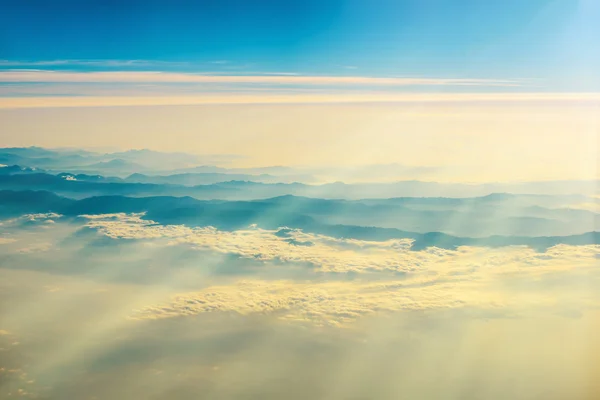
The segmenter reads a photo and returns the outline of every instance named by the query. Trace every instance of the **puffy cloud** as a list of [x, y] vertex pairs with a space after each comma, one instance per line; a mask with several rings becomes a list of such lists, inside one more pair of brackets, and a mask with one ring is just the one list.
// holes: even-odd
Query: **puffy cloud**
[[36, 213], [32, 214], [28, 214], [20, 216], [20, 217], [7, 220], [0, 222], [0, 226], [13, 227], [23, 226], [30, 225], [45, 225], [54, 224], [56, 220], [62, 218], [62, 215], [55, 213]]
[[400, 290], [391, 286], [342, 282], [310, 283], [299, 283], [291, 281], [259, 281], [242, 281], [232, 285], [211, 287], [199, 292], [176, 295], [170, 303], [139, 309], [133, 314], [133, 318], [150, 319], [199, 314], [209, 312], [233, 312], [243, 314], [274, 314], [283, 319], [298, 321], [310, 321], [315, 323], [336, 325], [355, 320], [359, 317], [383, 311], [416, 310], [460, 306], [462, 301], [447, 294], [443, 295], [434, 290], [421, 287], [415, 299], [416, 289]]
[[505, 274], [517, 271], [535, 273], [535, 267], [543, 266], [544, 270], [561, 270], [587, 266], [595, 266], [596, 255], [600, 253], [600, 245], [581, 246], [558, 245], [541, 254], [525, 246], [515, 246], [493, 249], [478, 247], [461, 247], [456, 250], [451, 250], [432, 247], [417, 251], [411, 251], [412, 239], [396, 239], [378, 242], [353, 239], [342, 239], [285, 228], [274, 230], [261, 229], [253, 226], [245, 230], [221, 231], [213, 227], [192, 228], [182, 225], [161, 225], [149, 220], [144, 220], [142, 214], [111, 214], [107, 215], [83, 216], [88, 219], [87, 227], [96, 229], [102, 234], [115, 239], [167, 239], [170, 244], [182, 244], [201, 249], [206, 249], [250, 259], [310, 264], [321, 272], [387, 272], [449, 276], [466, 271], [473, 274], [482, 269], [492, 273]]
[[[450, 280], [427, 281], [423, 279], [419, 282], [393, 281], [379, 282], [342, 282], [303, 283], [295, 281], [273, 281], [261, 280], [241, 281], [231, 285], [213, 286], [198, 292], [175, 295], [170, 302], [135, 310], [131, 317], [135, 319], [153, 319], [195, 315], [212, 312], [229, 312], [243, 314], [272, 314], [285, 320], [315, 323], [319, 325], [342, 325], [369, 315], [398, 311], [420, 311], [454, 309], [478, 310], [484, 314], [520, 315], [542, 308], [565, 314], [571, 309], [584, 309], [598, 307], [600, 303], [598, 296], [569, 290], [558, 293], [554, 292], [508, 290], [501, 285], [456, 279]], [[570, 304], [564, 303], [567, 297]]]
[[[244, 314], [272, 314], [284, 319], [336, 325], [343, 324], [363, 316], [386, 311], [455, 309], [464, 308], [518, 314], [532, 308], [540, 307], [565, 311], [600, 306], [600, 298], [590, 286], [600, 283], [598, 264], [600, 245], [579, 246], [557, 245], [542, 253], [523, 246], [499, 248], [465, 247], [452, 250], [433, 248], [411, 252], [411, 239], [401, 239], [378, 242], [336, 238], [303, 232], [296, 229], [267, 230], [256, 227], [231, 232], [218, 230], [212, 227], [192, 228], [179, 225], [162, 225], [143, 219], [141, 214], [113, 214], [101, 216], [87, 216], [87, 226], [112, 239], [165, 240], [170, 245], [184, 245], [255, 260], [287, 264], [310, 265], [317, 272], [323, 273], [323, 279], [316, 281], [255, 279], [208, 287], [200, 291], [176, 295], [170, 302], [140, 309], [133, 314], [133, 318], [149, 319], [201, 314], [208, 312], [232, 312]], [[551, 291], [545, 289], [557, 278], [562, 279], [562, 287]], [[355, 280], [341, 279], [347, 273], [354, 273]]]

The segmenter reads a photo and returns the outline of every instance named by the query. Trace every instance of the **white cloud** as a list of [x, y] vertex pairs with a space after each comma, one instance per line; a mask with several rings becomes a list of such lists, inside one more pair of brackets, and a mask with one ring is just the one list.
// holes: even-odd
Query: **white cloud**
[[19, 217], [4, 221], [0, 223], [0, 225], [10, 226], [31, 225], [47, 225], [54, 224], [56, 219], [61, 219], [62, 215], [55, 213], [44, 213], [26, 214]]
[[[411, 240], [405, 239], [374, 242], [351, 239], [341, 239], [294, 230], [266, 230], [255, 227], [231, 232], [220, 231], [212, 227], [192, 228], [176, 225], [161, 225], [141, 219], [141, 215], [112, 214], [104, 216], [89, 216], [87, 225], [114, 239], [165, 240], [171, 245], [184, 245], [255, 260], [287, 264], [311, 265], [316, 272], [355, 273], [355, 280], [337, 279], [335, 274], [322, 281], [274, 280], [251, 279], [227, 285], [217, 285], [195, 292], [178, 295], [170, 302], [137, 310], [132, 318], [159, 318], [199, 314], [207, 312], [268, 313], [287, 320], [304, 321], [320, 324], [344, 324], [364, 316], [387, 311], [447, 309], [465, 308], [518, 313], [533, 308], [560, 309], [567, 306], [576, 309], [600, 306], [598, 291], [573, 286], [569, 279], [585, 280], [598, 274], [599, 245], [580, 246], [558, 245], [542, 253], [523, 246], [517, 246], [494, 249], [474, 247], [463, 247], [453, 250], [434, 248], [418, 251], [410, 251]], [[546, 282], [557, 278], [564, 283], [559, 290], [548, 291], [543, 289]]]
[[190, 228], [183, 225], [161, 225], [151, 221], [142, 219], [143, 214], [112, 214], [106, 215], [84, 216], [89, 219], [88, 226], [96, 229], [102, 234], [115, 239], [166, 239], [172, 244], [181, 244], [257, 260], [312, 264], [317, 270], [324, 272], [374, 272], [435, 273], [439, 276], [450, 276], [467, 268], [484, 268], [498, 274], [505, 274], [517, 271], [535, 272], [535, 267], [544, 266], [544, 270], [553, 269], [569, 269], [582, 265], [570, 261], [583, 260], [594, 261], [600, 250], [599, 245], [579, 246], [558, 245], [541, 254], [526, 246], [516, 246], [493, 249], [474, 247], [463, 247], [453, 250], [432, 247], [419, 251], [410, 251], [412, 239], [396, 239], [380, 242], [351, 239], [341, 239], [289, 229], [269, 230], [252, 227], [245, 230], [221, 231], [213, 227]]
[[162, 66], [181, 66], [190, 64], [185, 62], [176, 62], [147, 60], [112, 60], [108, 59], [100, 60], [87, 60], [68, 59], [64, 60], [45, 60], [35, 61], [13, 60], [0, 60], [0, 67], [41, 67], [64, 66], [83, 66], [106, 67], [139, 67]]
[[91, 93], [83, 93], [79, 96], [41, 96], [30, 93], [26, 96], [12, 95], [0, 97], [0, 109], [43, 108], [78, 107], [133, 106], [159, 106], [225, 104], [331, 104], [374, 103], [409, 103], [413, 104], [430, 103], [528, 102], [542, 103], [547, 102], [589, 102], [594, 103], [600, 101], [600, 94], [592, 93], [428, 93], [401, 93], [397, 94], [369, 93], [285, 93], [279, 94], [271, 88], [268, 93], [257, 93], [237, 92], [223, 93], [162, 95], [134, 92], [134, 94], [114, 95], [112, 88], [108, 94], [88, 95]]
[[153, 319], [195, 315], [212, 312], [229, 312], [241, 314], [271, 314], [285, 320], [338, 326], [353, 322], [365, 316], [403, 311], [419, 311], [457, 309], [467, 309], [496, 314], [500, 313], [512, 316], [525, 315], [532, 311], [544, 309], [559, 313], [563, 310], [580, 310], [596, 308], [600, 305], [600, 296], [595, 292], [567, 289], [549, 293], [542, 290], [511, 290], [502, 286], [501, 282], [470, 280], [442, 281], [417, 284], [404, 281], [366, 282], [339, 282], [307, 283], [292, 281], [246, 280], [223, 286], [212, 286], [200, 291], [176, 295], [168, 302], [135, 310], [130, 317], [137, 319]]
[[214, 83], [237, 84], [287, 84], [310, 85], [372, 85], [395, 86], [519, 86], [516, 81], [508, 80], [481, 79], [465, 78], [460, 79], [450, 78], [420, 78], [386, 77], [338, 76], [260, 75], [216, 75], [150, 71], [118, 71], [84, 72], [37, 70], [9, 70], [0, 72], [0, 82], [18, 83], [23, 82], [72, 83], [143, 83]]

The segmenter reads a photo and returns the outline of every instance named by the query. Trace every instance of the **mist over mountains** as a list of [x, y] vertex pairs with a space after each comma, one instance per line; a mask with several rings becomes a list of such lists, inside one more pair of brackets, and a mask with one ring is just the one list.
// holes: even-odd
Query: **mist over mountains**
[[[564, 221], [532, 217], [517, 217], [507, 218], [501, 215], [454, 227], [451, 222], [461, 212], [421, 212], [402, 206], [398, 210], [391, 204], [370, 205], [370, 203], [322, 200], [288, 196], [257, 201], [202, 201], [187, 197], [151, 197], [137, 198], [118, 196], [101, 196], [78, 200], [73, 200], [42, 191], [0, 191], [0, 217], [13, 217], [17, 215], [40, 213], [55, 213], [69, 217], [123, 213], [145, 213], [144, 218], [166, 225], [210, 226], [223, 230], [245, 229], [253, 224], [266, 229], [279, 229], [283, 232], [290, 227], [308, 232], [336, 237], [375, 241], [408, 238], [415, 240], [412, 248], [420, 249], [432, 246], [452, 249], [462, 246], [485, 246], [494, 247], [524, 245], [543, 250], [560, 243], [578, 245], [600, 243], [600, 232], [588, 232], [599, 228], [600, 217], [596, 214], [583, 211], [570, 220]], [[457, 218], [468, 221], [486, 213], [481, 211], [472, 214], [464, 213]], [[458, 237], [445, 233], [455, 229], [455, 234], [476, 237]], [[382, 225], [393, 225], [389, 219], [396, 219], [398, 227], [386, 227]], [[486, 198], [470, 199], [475, 203], [486, 202]], [[550, 215], [552, 211], [537, 207], [536, 212], [546, 212]], [[418, 206], [428, 202], [410, 201]], [[417, 232], [402, 230], [412, 228], [417, 228]], [[369, 222], [362, 225], [357, 224], [358, 220]], [[354, 218], [356, 214], [362, 215], [359, 219]], [[560, 237], [561, 232], [568, 232]]]
[[187, 186], [208, 185], [234, 181], [232, 185], [243, 183], [286, 184], [291, 185], [277, 187], [254, 185], [253, 190], [258, 192], [245, 197], [265, 197], [292, 194], [313, 197], [335, 198], [406, 197], [462, 197], [483, 196], [494, 193], [533, 194], [549, 194], [553, 195], [578, 194], [593, 196], [597, 194], [599, 181], [557, 181], [471, 184], [457, 183], [441, 183], [419, 179], [423, 171], [431, 171], [431, 167], [407, 167], [399, 164], [358, 166], [350, 168], [272, 166], [249, 168], [222, 167], [237, 158], [229, 155], [201, 156], [179, 153], [164, 153], [148, 150], [135, 150], [113, 153], [96, 153], [84, 150], [68, 149], [53, 150], [36, 147], [22, 148], [0, 148], [0, 175], [38, 173], [65, 177], [70, 176], [80, 181], [124, 183], [166, 184]]
[[198, 156], [142, 150], [105, 154], [74, 150], [51, 150], [34, 148], [5, 148], [0, 151], [0, 158], [4, 163], [18, 160], [19, 164], [0, 167], [0, 216], [5, 219], [32, 213], [56, 213], [70, 217], [86, 214], [144, 213], [146, 219], [167, 225], [210, 226], [225, 230], [242, 229], [254, 224], [267, 229], [292, 228], [320, 234], [366, 240], [386, 240], [394, 238], [414, 238], [416, 248], [422, 246], [457, 247], [463, 245], [529, 245], [543, 248], [559, 243], [596, 243], [600, 224], [598, 209], [598, 181], [564, 181], [509, 184], [505, 183], [473, 184], [402, 181], [390, 183], [326, 183], [288, 182], [291, 177], [302, 178], [301, 172], [289, 167], [238, 169], [193, 164], [205, 161]]

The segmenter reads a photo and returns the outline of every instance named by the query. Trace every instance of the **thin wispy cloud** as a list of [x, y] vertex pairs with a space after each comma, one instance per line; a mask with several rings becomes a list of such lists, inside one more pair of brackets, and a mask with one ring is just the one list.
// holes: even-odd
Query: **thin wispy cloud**
[[150, 71], [119, 71], [85, 72], [44, 71], [38, 70], [32, 71], [0, 71], [0, 82], [9, 83], [31, 82], [36, 83], [177, 83], [215, 83], [238, 84], [278, 84], [301, 85], [365, 85], [388, 86], [503, 86], [510, 87], [519, 86], [518, 82], [510, 80], [478, 79], [472, 78], [429, 78], [393, 77], [341, 76], [329, 76], [245, 75], [214, 75]]
[[434, 93], [430, 94], [410, 93], [405, 94], [349, 93], [328, 94], [296, 93], [258, 93], [254, 94], [232, 92], [222, 94], [156, 95], [146, 96], [142, 95], [132, 96], [125, 95], [119, 96], [58, 96], [54, 97], [50, 96], [39, 97], [33, 96], [11, 97], [0, 97], [0, 109], [41, 108], [76, 107], [156, 106], [222, 104], [336, 104], [359, 103], [465, 103], [484, 102], [488, 103], [503, 102], [526, 102], [530, 103], [543, 102], [586, 102], [595, 103], [600, 101], [600, 94], [592, 93]]
[[67, 67], [105, 67], [109, 68], [126, 67], [142, 67], [159, 66], [166, 67], [168, 66], [177, 67], [190, 65], [190, 62], [178, 61], [144, 60], [130, 60], [100, 59], [96, 60], [90, 59], [86, 60], [70, 59], [65, 59], [63, 60], [0, 60], [0, 68], [5, 67], [54, 67], [58, 66]]

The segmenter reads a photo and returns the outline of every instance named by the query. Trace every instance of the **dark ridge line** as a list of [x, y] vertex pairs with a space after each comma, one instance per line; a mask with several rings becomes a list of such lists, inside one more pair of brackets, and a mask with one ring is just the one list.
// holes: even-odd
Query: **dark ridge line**
[[[262, 228], [275, 230], [288, 227], [318, 234], [323, 234], [338, 238], [351, 238], [363, 240], [380, 241], [405, 238], [414, 240], [412, 250], [420, 250], [430, 247], [453, 249], [462, 246], [499, 247], [520, 245], [530, 247], [538, 251], [544, 251], [557, 244], [578, 245], [600, 244], [600, 232], [592, 231], [576, 235], [560, 236], [539, 236], [531, 237], [494, 235], [480, 238], [455, 236], [439, 232], [417, 233], [400, 229], [338, 224], [324, 224], [307, 215], [270, 215], [263, 209], [245, 209], [240, 207], [251, 204], [270, 205], [266, 202], [198, 200], [191, 197], [156, 196], [146, 197], [106, 196], [94, 196], [79, 200], [63, 197], [48, 191], [12, 191], [0, 190], [0, 212], [15, 216], [31, 213], [53, 212], [73, 218], [86, 214], [95, 215], [114, 213], [134, 213], [145, 212], [144, 218], [165, 225], [212, 226], [221, 230], [234, 230], [243, 228], [255, 223]], [[210, 205], [232, 207], [216, 212], [205, 208]]]

